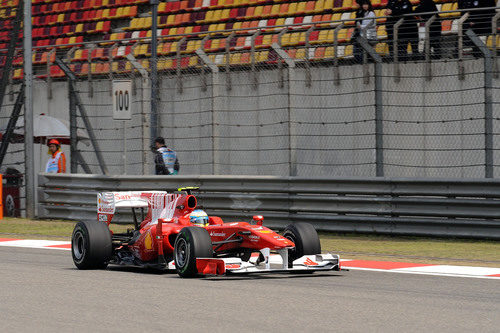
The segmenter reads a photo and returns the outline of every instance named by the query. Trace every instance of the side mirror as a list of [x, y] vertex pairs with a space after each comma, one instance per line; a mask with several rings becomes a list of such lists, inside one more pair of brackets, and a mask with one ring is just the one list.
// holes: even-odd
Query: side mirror
[[256, 225], [263, 225], [263, 223], [264, 217], [261, 215], [255, 215], [257, 216], [253, 216], [253, 220], [255, 221]]

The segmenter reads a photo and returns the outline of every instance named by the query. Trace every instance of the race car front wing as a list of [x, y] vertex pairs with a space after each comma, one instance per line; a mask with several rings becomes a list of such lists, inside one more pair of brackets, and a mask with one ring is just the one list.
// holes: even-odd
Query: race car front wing
[[[197, 258], [196, 261], [198, 272], [203, 275], [220, 275], [241, 274], [264, 273], [271, 273], [317, 271], [327, 271], [331, 270], [340, 271], [341, 269], [339, 255], [329, 254], [325, 254], [305, 255], [293, 261], [291, 266], [288, 262], [288, 249], [279, 250], [277, 254], [270, 254], [270, 250], [267, 248], [260, 251], [264, 260], [260, 260], [256, 257], [252, 258], [248, 261], [244, 261], [237, 257], [225, 258]], [[176, 269], [172, 262], [168, 268]]]

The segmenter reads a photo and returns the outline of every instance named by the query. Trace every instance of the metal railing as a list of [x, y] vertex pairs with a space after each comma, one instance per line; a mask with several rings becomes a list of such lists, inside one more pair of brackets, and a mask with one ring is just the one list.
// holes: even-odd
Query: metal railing
[[[39, 174], [39, 213], [41, 218], [96, 220], [96, 193], [104, 191], [176, 190], [179, 186], [200, 186], [199, 203], [210, 215], [222, 216], [226, 221], [242, 220], [250, 221], [253, 214], [264, 214], [266, 225], [281, 228], [292, 222], [310, 222], [319, 230], [327, 231], [403, 235], [500, 239], [500, 218], [498, 212], [498, 204], [500, 197], [500, 180], [373, 178], [314, 178], [255, 176], [176, 176], [169, 177], [149, 176], [140, 177], [124, 176], [70, 175]], [[132, 219], [128, 212], [118, 214], [117, 223], [131, 223]]]

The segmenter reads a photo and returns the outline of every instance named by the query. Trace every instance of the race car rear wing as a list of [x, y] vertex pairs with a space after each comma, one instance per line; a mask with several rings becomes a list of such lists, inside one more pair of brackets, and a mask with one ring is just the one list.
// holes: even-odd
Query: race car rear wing
[[177, 201], [181, 195], [179, 194], [172, 194], [165, 191], [123, 191], [119, 192], [102, 192], [97, 194], [97, 209], [98, 221], [105, 222], [109, 225], [116, 211], [116, 208], [149, 208], [152, 223], [156, 223], [159, 218], [167, 219], [171, 219], [174, 213]]

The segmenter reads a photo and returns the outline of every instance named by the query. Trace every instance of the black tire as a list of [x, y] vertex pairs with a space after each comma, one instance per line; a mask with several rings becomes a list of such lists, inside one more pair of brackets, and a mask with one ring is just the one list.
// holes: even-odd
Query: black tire
[[186, 227], [181, 230], [176, 238], [174, 246], [174, 259], [176, 270], [179, 276], [186, 278], [194, 277], [198, 275], [196, 264], [196, 258], [213, 258], [213, 249], [210, 235], [206, 229], [199, 227]]
[[295, 245], [294, 249], [289, 250], [289, 267], [291, 267], [292, 263], [295, 259], [299, 258], [305, 255], [320, 254], [321, 252], [321, 247], [319, 237], [316, 230], [311, 224], [307, 223], [300, 222], [300, 223], [291, 224], [285, 227], [283, 234], [284, 237], [293, 241]]
[[107, 267], [108, 262], [111, 258], [112, 254], [112, 245], [111, 234], [107, 225], [101, 222], [91, 222], [85, 221], [76, 223], [72, 236], [72, 246], [71, 246], [73, 261], [77, 268], [82, 269], [103, 269]]

